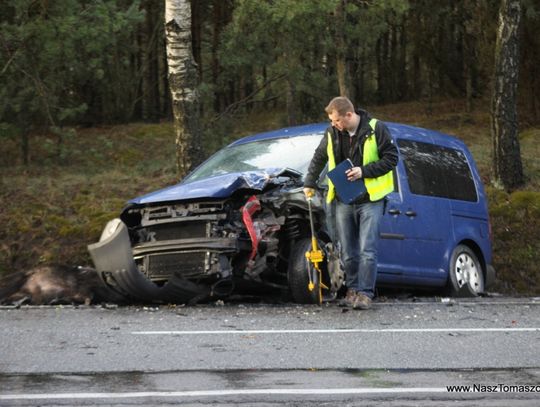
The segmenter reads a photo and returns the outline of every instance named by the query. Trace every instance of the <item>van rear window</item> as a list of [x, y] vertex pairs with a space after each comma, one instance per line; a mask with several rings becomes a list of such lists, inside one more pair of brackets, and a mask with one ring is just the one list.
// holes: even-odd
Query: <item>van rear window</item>
[[398, 139], [398, 145], [405, 167], [411, 192], [415, 194], [468, 201], [477, 201], [477, 194], [471, 171], [465, 155], [461, 151], [428, 143]]

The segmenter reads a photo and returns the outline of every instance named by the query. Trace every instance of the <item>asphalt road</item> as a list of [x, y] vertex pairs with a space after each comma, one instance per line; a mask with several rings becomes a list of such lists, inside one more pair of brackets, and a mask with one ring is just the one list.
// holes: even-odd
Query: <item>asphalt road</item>
[[[540, 298], [489, 298], [457, 301], [433, 298], [417, 300], [376, 302], [370, 311], [352, 311], [330, 304], [323, 307], [267, 304], [232, 304], [189, 307], [44, 307], [0, 308], [0, 405], [222, 405], [445, 405], [452, 401], [478, 406], [540, 405]], [[449, 385], [472, 386], [470, 391], [450, 392]]]

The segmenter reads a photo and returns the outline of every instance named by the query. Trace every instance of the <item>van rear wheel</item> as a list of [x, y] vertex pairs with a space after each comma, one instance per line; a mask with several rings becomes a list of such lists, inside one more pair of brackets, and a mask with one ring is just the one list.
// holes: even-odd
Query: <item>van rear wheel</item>
[[482, 266], [474, 252], [467, 245], [458, 245], [454, 250], [451, 257], [449, 273], [448, 286], [450, 295], [460, 297], [474, 297], [484, 292], [484, 275]]

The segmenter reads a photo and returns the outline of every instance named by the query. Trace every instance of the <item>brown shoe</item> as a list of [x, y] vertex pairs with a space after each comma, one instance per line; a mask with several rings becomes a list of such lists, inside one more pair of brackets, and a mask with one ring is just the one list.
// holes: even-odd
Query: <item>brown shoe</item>
[[346, 293], [345, 297], [340, 300], [339, 302], [339, 306], [346, 307], [352, 307], [355, 299], [356, 297], [356, 292], [353, 288], [349, 288]]
[[356, 294], [353, 301], [352, 308], [355, 309], [363, 310], [367, 310], [371, 308], [372, 300], [368, 297], [365, 295], [361, 293], [356, 293]]

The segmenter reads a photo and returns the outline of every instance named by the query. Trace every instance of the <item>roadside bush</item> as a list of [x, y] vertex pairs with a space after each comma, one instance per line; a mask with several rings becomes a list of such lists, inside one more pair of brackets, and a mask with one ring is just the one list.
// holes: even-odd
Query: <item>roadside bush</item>
[[518, 294], [536, 294], [540, 293], [540, 239], [540, 192], [520, 190], [510, 194], [492, 188], [488, 188], [489, 205], [493, 232], [493, 240], [494, 266], [498, 274], [496, 288], [502, 292]]

